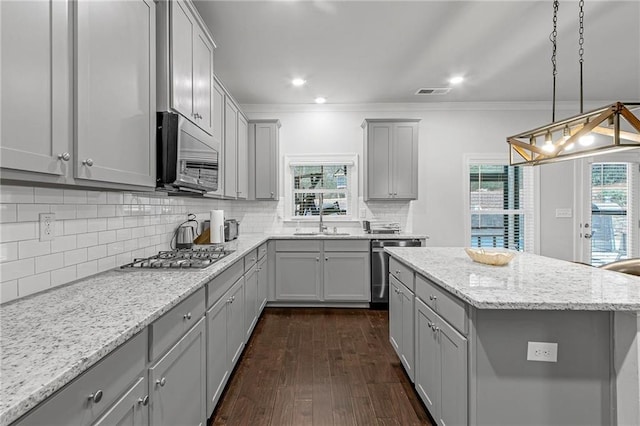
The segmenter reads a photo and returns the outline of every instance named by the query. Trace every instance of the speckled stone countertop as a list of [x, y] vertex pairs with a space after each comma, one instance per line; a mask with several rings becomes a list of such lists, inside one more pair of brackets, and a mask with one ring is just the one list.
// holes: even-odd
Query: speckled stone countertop
[[476, 308], [487, 309], [548, 310], [640, 311], [640, 277], [633, 276], [527, 253], [517, 253], [514, 259], [506, 266], [491, 266], [473, 262], [461, 248], [385, 248], [391, 255], [443, 288]]
[[193, 271], [147, 270], [126, 271], [113, 270], [90, 277], [71, 284], [0, 305], [0, 426], [8, 425], [69, 382], [204, 285], [250, 251], [270, 239], [374, 239], [427, 238], [426, 235], [402, 234], [365, 234], [360, 231], [345, 235], [327, 235], [257, 234], [241, 235], [239, 239], [225, 244], [234, 253], [204, 270]]

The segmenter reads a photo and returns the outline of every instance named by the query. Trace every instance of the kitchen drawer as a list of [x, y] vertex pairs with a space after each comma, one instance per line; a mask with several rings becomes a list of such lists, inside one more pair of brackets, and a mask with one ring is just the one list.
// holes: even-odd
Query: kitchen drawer
[[276, 252], [319, 252], [321, 247], [321, 241], [317, 240], [301, 240], [297, 241], [289, 240], [276, 240]]
[[254, 266], [255, 266], [258, 258], [258, 251], [259, 250], [255, 249], [248, 252], [249, 253], [244, 256], [244, 272], [246, 272]]
[[262, 259], [267, 253], [267, 244], [266, 242], [264, 243], [258, 247], [258, 260]]
[[[97, 417], [114, 403], [130, 386], [138, 377], [144, 377], [145, 361], [147, 346], [147, 334], [145, 329], [108, 355], [84, 373], [33, 410], [15, 424], [15, 426], [42, 425], [80, 425], [92, 423]], [[94, 395], [98, 402], [89, 399], [89, 395]]]
[[419, 298], [445, 320], [464, 335], [468, 334], [468, 326], [466, 305], [464, 302], [422, 276], [416, 273], [415, 282], [415, 295]]
[[150, 325], [150, 335], [149, 360], [154, 360], [165, 352], [176, 342], [204, 315], [205, 309], [205, 292], [204, 287], [200, 289], [183, 301]]
[[415, 291], [414, 279], [414, 275], [413, 270], [404, 264], [392, 257], [390, 257], [389, 262], [389, 273], [404, 284], [408, 288], [412, 291]]
[[236, 282], [241, 278], [244, 272], [244, 260], [239, 260], [226, 269], [207, 284], [207, 309], [213, 306], [226, 291]]
[[324, 250], [331, 252], [345, 252], [349, 251], [358, 252], [366, 252], [370, 251], [370, 244], [368, 240], [325, 240], [324, 243]]

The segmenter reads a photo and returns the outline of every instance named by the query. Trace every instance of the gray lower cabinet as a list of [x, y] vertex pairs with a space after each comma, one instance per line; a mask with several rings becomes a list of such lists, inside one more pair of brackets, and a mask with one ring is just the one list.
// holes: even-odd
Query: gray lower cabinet
[[134, 426], [144, 426], [148, 425], [149, 410], [148, 409], [149, 402], [147, 377], [140, 377], [135, 383], [99, 420], [94, 423], [94, 426], [127, 425]]
[[414, 293], [392, 275], [388, 276], [390, 281], [389, 298], [390, 342], [398, 355], [410, 379], [414, 380]]
[[258, 303], [258, 316], [261, 314], [265, 307], [268, 299], [268, 265], [267, 256], [263, 256], [258, 262], [257, 269]]
[[228, 322], [227, 349], [227, 355], [230, 362], [231, 366], [235, 366], [241, 354], [245, 344], [245, 334], [244, 321], [245, 317], [244, 296], [244, 277], [235, 283], [228, 293], [230, 299], [227, 318]]
[[276, 252], [276, 278], [275, 287], [277, 300], [300, 301], [316, 301], [320, 300], [321, 274], [320, 258], [321, 254], [318, 250], [317, 252]]
[[155, 426], [166, 425], [200, 426], [206, 423], [206, 346], [205, 319], [201, 318], [167, 353], [149, 369], [150, 418], [151, 424]]
[[228, 320], [230, 298], [226, 294], [212, 307], [206, 312], [207, 326], [207, 414], [212, 413], [223, 391], [229, 376], [231, 368], [228, 348], [227, 338], [229, 325]]
[[370, 301], [370, 252], [326, 252], [325, 250], [323, 269], [324, 267], [323, 280], [324, 300], [347, 301]]
[[245, 342], [249, 339], [257, 322], [259, 314], [258, 309], [259, 309], [258, 302], [258, 280], [257, 267], [255, 264], [245, 275], [245, 297], [244, 301], [245, 305], [244, 307], [245, 311]]
[[[146, 418], [147, 405], [132, 404], [132, 400], [144, 399], [148, 395], [146, 386], [138, 387], [140, 380], [144, 381], [148, 336], [145, 330], [108, 355], [80, 376], [37, 407], [17, 422], [15, 426], [46, 425], [88, 425], [93, 423], [100, 417], [99, 423], [104, 424], [104, 416], [117, 417], [127, 417], [125, 406], [135, 405], [136, 411], [132, 412], [132, 419]], [[109, 414], [113, 408], [114, 414]]]

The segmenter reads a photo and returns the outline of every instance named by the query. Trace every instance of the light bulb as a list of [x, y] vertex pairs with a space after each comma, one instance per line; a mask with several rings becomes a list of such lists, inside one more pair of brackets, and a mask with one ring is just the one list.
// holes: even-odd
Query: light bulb
[[552, 141], [551, 133], [552, 132], [548, 131], [545, 136], [545, 142], [542, 148], [545, 152], [551, 153], [555, 151], [555, 147]]
[[450, 77], [449, 82], [450, 84], [455, 85], [462, 83], [464, 81], [464, 77], [460, 76], [456, 76], [451, 78]]
[[563, 137], [565, 141], [569, 139], [571, 135], [570, 130], [568, 126], [569, 125], [565, 125], [564, 129], [563, 130]]
[[315, 100], [315, 102], [319, 104], [323, 104], [326, 103], [326, 98], [322, 97], [317, 97]]
[[579, 144], [583, 146], [588, 146], [592, 145], [595, 141], [595, 139], [593, 135], [592, 134], [588, 134], [583, 136], [579, 138]]
[[297, 87], [304, 85], [306, 82], [307, 81], [301, 78], [296, 78], [292, 80], [292, 84]]

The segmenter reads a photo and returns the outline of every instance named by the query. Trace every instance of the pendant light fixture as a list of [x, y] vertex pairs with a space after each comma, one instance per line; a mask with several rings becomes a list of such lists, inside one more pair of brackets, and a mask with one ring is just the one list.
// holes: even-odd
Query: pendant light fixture
[[[640, 102], [633, 103], [619, 102], [585, 113], [583, 111], [584, 13], [584, 0], [579, 0], [579, 49], [580, 81], [580, 115], [555, 122], [557, 64], [556, 63], [557, 37], [557, 23], [559, 0], [553, 0], [553, 29], [550, 37], [553, 47], [551, 60], [553, 72], [552, 120], [550, 124], [509, 137], [506, 139], [510, 147], [510, 165], [537, 165], [613, 152], [617, 152], [640, 148], [640, 120], [636, 114], [640, 114]], [[539, 138], [545, 140], [542, 145], [536, 144]]]

